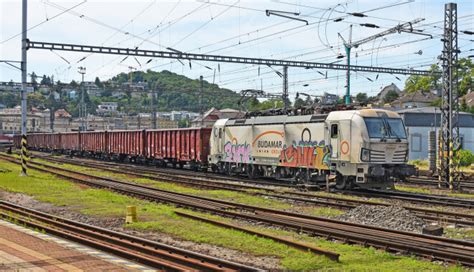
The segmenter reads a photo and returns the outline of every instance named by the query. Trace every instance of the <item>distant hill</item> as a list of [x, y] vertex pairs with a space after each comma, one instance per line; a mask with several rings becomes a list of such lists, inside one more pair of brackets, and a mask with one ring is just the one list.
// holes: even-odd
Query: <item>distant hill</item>
[[[105, 102], [117, 102], [119, 111], [133, 115], [142, 112], [151, 112], [154, 108], [158, 111], [186, 110], [196, 112], [200, 112], [200, 84], [199, 79], [193, 79], [165, 70], [159, 72], [149, 71], [137, 71], [130, 73], [121, 73], [105, 81], [95, 78], [95, 86], [99, 91], [92, 94], [87, 92], [84, 99], [89, 114], [96, 114], [97, 106]], [[79, 116], [79, 107], [81, 99], [79, 83], [73, 80], [69, 83], [65, 83], [42, 80], [41, 85], [34, 83], [37, 87], [35, 92], [28, 94], [28, 107], [35, 107], [40, 109], [47, 108], [55, 110], [60, 109], [65, 109], [75, 118]], [[229, 108], [239, 109], [238, 102], [241, 96], [232, 90], [221, 88], [216, 84], [203, 80], [203, 97], [202, 102], [204, 111], [213, 107], [218, 109]], [[6, 86], [4, 91], [0, 85], [0, 105], [7, 107], [13, 107], [20, 104], [19, 92], [6, 90], [12, 86]], [[268, 100], [261, 102], [254, 98], [247, 101], [244, 108], [251, 110], [261, 110], [271, 108], [277, 104], [281, 106], [281, 101]], [[136, 93], [129, 92], [127, 84], [130, 79], [137, 86], [145, 87], [145, 91]], [[150, 95], [150, 90], [155, 90], [157, 95], [157, 101], [153, 102]], [[73, 89], [76, 93], [71, 95]]]
[[[132, 74], [122, 73], [112, 78], [111, 81], [120, 84], [128, 82], [131, 76], [133, 83], [146, 82], [150, 90], [153, 89], [157, 91], [158, 109], [162, 111], [179, 110], [185, 110], [199, 112], [200, 108], [199, 102], [200, 94], [200, 84], [199, 79], [191, 79], [185, 76], [181, 75], [165, 70], [158, 72], [149, 70], [145, 72], [141, 71], [132, 72]], [[228, 89], [221, 88], [216, 84], [212, 84], [204, 80], [203, 83], [203, 100], [204, 110], [213, 107], [221, 109], [224, 108], [236, 108], [240, 97], [237, 93]]]

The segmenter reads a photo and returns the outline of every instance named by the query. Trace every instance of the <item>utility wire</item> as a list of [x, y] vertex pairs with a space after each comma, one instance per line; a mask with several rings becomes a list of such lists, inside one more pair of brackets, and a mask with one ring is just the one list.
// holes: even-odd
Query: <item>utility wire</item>
[[[50, 18], [48, 18], [45, 20], [27, 29], [26, 31], [29, 31], [34, 29], [42, 25], [47, 22], [49, 22], [62, 15], [66, 13], [71, 11], [77, 7], [85, 3], [86, 3], [87, 0], [85, 0], [75, 5], [70, 8], [67, 8], [61, 12], [55, 15]], [[6, 43], [7, 42], [23, 34], [23, 31], [10, 37], [0, 42], [0, 44]]]

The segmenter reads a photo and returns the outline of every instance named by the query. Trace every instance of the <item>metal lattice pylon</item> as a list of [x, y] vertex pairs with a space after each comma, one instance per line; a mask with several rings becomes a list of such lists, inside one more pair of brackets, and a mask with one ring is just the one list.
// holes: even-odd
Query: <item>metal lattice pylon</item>
[[448, 2], [445, 6], [443, 46], [442, 56], [443, 82], [443, 88], [441, 108], [440, 148], [439, 153], [440, 162], [439, 167], [439, 175], [440, 183], [444, 182], [448, 184], [450, 189], [453, 190], [455, 186], [460, 187], [459, 181], [460, 177], [458, 169], [458, 165], [457, 152], [460, 147], [459, 134], [459, 96], [457, 82], [458, 49], [457, 28], [457, 4]]

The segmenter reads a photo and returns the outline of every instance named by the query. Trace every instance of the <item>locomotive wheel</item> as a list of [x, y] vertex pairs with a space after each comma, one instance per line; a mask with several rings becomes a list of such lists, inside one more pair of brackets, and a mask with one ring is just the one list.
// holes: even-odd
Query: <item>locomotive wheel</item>
[[296, 184], [309, 184], [311, 180], [310, 176], [310, 172], [306, 169], [303, 169], [298, 171], [295, 177]]
[[247, 164], [246, 167], [246, 173], [249, 179], [254, 179], [256, 176], [256, 170], [254, 166], [250, 164]]
[[227, 175], [229, 176], [233, 176], [232, 167], [231, 163], [226, 163], [225, 166], [225, 170]]
[[336, 180], [336, 188], [340, 190], [348, 190], [352, 189], [353, 185], [353, 177], [349, 176], [344, 176], [338, 175], [337, 179]]

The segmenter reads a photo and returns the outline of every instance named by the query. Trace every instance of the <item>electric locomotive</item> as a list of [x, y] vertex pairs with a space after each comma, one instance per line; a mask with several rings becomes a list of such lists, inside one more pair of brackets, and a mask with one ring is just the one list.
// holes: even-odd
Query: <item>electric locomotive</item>
[[245, 174], [251, 178], [260, 177], [270, 177], [300, 183], [316, 185], [325, 182], [327, 178], [335, 179], [337, 189], [368, 188], [388, 189], [393, 187], [394, 181], [415, 174], [415, 168], [407, 165], [408, 153], [407, 133], [403, 121], [397, 113], [380, 109], [361, 109], [357, 110], [333, 111], [326, 114], [260, 116], [238, 119], [221, 119], [214, 124], [211, 135], [208, 162], [213, 171], [230, 175]]

